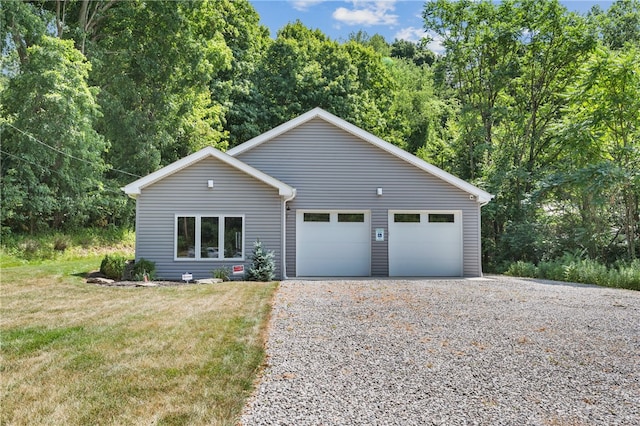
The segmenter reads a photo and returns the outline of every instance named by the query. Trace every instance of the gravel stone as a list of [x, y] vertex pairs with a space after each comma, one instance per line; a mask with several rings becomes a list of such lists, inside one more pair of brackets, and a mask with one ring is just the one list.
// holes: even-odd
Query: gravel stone
[[550, 281], [517, 279], [497, 276], [483, 279], [436, 280], [284, 281], [276, 294], [267, 344], [267, 366], [241, 418], [242, 425], [595, 425], [640, 425], [640, 292]]

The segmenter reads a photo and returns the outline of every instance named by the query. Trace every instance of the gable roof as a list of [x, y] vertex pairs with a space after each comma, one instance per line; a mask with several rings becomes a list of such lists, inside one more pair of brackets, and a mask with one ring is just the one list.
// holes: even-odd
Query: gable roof
[[235, 158], [212, 147], [206, 147], [165, 167], [158, 170], [127, 185], [121, 189], [128, 195], [133, 198], [137, 198], [137, 195], [141, 194], [142, 189], [164, 178], [208, 157], [213, 157], [255, 178], [264, 183], [277, 189], [280, 196], [290, 197], [294, 196], [296, 192], [294, 188]]
[[320, 108], [315, 108], [248, 141], [229, 150], [227, 154], [234, 157], [291, 130], [315, 118], [319, 118], [344, 130], [376, 146], [434, 176], [474, 196], [479, 203], [487, 203], [495, 196], [451, 174], [366, 131]]

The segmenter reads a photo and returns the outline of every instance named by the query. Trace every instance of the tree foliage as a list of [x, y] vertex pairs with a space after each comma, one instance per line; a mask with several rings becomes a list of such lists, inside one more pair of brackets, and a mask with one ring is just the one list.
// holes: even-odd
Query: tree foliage
[[308, 29], [300, 21], [287, 25], [280, 30], [277, 37], [265, 53], [254, 75], [254, 82], [260, 93], [261, 107], [264, 111], [263, 131], [280, 124], [315, 107], [320, 107], [383, 137], [394, 139], [394, 133], [385, 112], [391, 105], [394, 82], [380, 55], [370, 47], [353, 41], [341, 44], [328, 38], [321, 31]]
[[638, 257], [640, 234], [638, 219], [640, 182], [639, 145], [640, 5], [638, 0], [617, 0], [606, 10], [595, 6], [585, 17], [568, 11], [556, 0], [435, 0], [424, 3], [424, 27], [441, 40], [446, 52], [437, 55], [428, 49], [430, 40], [387, 42], [381, 35], [357, 31], [342, 42], [295, 21], [284, 26], [273, 40], [248, 0], [119, 1], [115, 0], [35, 1], [6, 0], [0, 3], [0, 35], [3, 41], [0, 80], [2, 156], [2, 229], [33, 231], [48, 227], [125, 224], [132, 219], [133, 205], [118, 188], [206, 145], [224, 149], [246, 141], [313, 108], [323, 108], [497, 195], [483, 210], [484, 264], [489, 270], [514, 261], [538, 262], [578, 251], [605, 262]]
[[[460, 176], [477, 182], [496, 195], [496, 200], [483, 209], [485, 262], [495, 267], [503, 261], [522, 260], [534, 262], [562, 254], [563, 250], [586, 249], [590, 255], [608, 260], [618, 257], [620, 247], [624, 247], [629, 257], [635, 257], [638, 231], [635, 223], [637, 200], [631, 189], [622, 195], [620, 184], [632, 189], [638, 166], [626, 157], [614, 157], [602, 144], [611, 147], [622, 143], [609, 144], [612, 123], [627, 130], [638, 128], [637, 103], [628, 98], [637, 96], [633, 84], [633, 69], [615, 80], [627, 82], [626, 86], [610, 80], [618, 67], [612, 62], [593, 61], [598, 39], [611, 46], [621, 46], [616, 40], [623, 34], [632, 41], [626, 48], [630, 53], [637, 50], [632, 23], [638, 12], [637, 3], [624, 0], [615, 3], [607, 13], [588, 18], [568, 12], [557, 0], [488, 2], [438, 0], [426, 4], [424, 14], [426, 26], [443, 37], [446, 54], [440, 63], [442, 92], [449, 90], [460, 103], [459, 133], [452, 140]], [[638, 139], [628, 138], [624, 153], [635, 152]], [[587, 144], [589, 140], [600, 140], [600, 148]]]
[[103, 137], [94, 130], [94, 124], [99, 115], [99, 110], [96, 100], [97, 89], [89, 86], [87, 81], [90, 65], [79, 51], [74, 48], [72, 42], [46, 36], [42, 36], [38, 43], [27, 47], [21, 72], [10, 80], [0, 99], [1, 111], [4, 118], [2, 129], [2, 217], [5, 224], [13, 227], [31, 230], [45, 226], [56, 228], [66, 225], [82, 224], [89, 215], [92, 198], [99, 193], [102, 185], [101, 174], [104, 169], [103, 154], [107, 146]]

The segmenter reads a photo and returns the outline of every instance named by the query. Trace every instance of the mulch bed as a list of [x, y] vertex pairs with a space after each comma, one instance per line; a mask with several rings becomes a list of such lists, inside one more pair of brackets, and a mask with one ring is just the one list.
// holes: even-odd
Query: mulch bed
[[104, 275], [98, 271], [94, 271], [87, 274], [86, 279], [88, 284], [93, 284], [101, 286], [116, 287], [148, 287], [171, 286], [198, 285], [204, 285], [202, 284], [198, 284], [193, 281], [187, 283], [183, 281], [166, 281], [168, 280], [146, 282], [140, 281], [120, 281], [107, 279]]

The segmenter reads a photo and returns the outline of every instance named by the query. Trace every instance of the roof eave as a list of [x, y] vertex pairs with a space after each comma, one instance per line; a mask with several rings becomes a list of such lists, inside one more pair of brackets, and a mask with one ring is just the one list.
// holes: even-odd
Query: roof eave
[[160, 169], [121, 188], [126, 194], [135, 199], [141, 194], [143, 189], [191, 165], [208, 157], [213, 157], [231, 166], [278, 190], [279, 196], [290, 197], [295, 195], [295, 189], [288, 185], [266, 174], [235, 158], [212, 147], [207, 147], [186, 157]]

